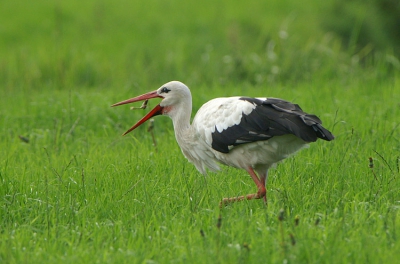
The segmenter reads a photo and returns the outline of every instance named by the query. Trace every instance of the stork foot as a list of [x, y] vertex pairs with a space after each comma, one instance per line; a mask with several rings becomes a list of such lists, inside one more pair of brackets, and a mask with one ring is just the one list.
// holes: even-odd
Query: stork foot
[[265, 187], [261, 186], [257, 193], [245, 195], [246, 196], [240, 196], [227, 198], [223, 198], [219, 205], [220, 207], [221, 208], [226, 205], [232, 203], [240, 201], [247, 200], [259, 199], [263, 198], [265, 203], [267, 203], [266, 192], [266, 191]]

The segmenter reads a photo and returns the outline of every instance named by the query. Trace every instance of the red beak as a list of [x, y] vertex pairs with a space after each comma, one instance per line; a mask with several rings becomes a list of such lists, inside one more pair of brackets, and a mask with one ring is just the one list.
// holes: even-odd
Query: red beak
[[[139, 101], [142, 101], [154, 98], [164, 98], [158, 94], [157, 91], [153, 91], [136, 97], [113, 104], [112, 107], [131, 103]], [[136, 128], [152, 117], [158, 115], [162, 114], [163, 106], [162, 108], [159, 104], [147, 114], [128, 130], [123, 134], [123, 136], [134, 130]]]

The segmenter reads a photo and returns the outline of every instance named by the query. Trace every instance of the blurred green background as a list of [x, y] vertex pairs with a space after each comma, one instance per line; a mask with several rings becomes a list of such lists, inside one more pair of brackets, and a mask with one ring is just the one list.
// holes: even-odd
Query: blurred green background
[[172, 79], [179, 79], [192, 85], [203, 84], [225, 84], [233, 82], [242, 82], [258, 85], [304, 81], [309, 82], [316, 76], [325, 78], [348, 77], [352, 73], [367, 70], [378, 63], [385, 64], [385, 72], [400, 68], [398, 59], [400, 18], [399, 2], [395, 0], [345, 1], [295, 1], [291, 0], [277, 1], [164, 1], [155, 0], [143, 1], [45, 1], [0, 1], [0, 85], [7, 91], [22, 88], [27, 89], [93, 87], [131, 87], [136, 85], [157, 86]]

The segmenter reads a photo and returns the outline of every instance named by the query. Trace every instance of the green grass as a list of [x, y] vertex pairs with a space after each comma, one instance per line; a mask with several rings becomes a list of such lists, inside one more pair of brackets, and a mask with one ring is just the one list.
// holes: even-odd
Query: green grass
[[[0, 263], [9, 263], [334, 263], [395, 263], [400, 251], [400, 192], [399, 153], [400, 79], [398, 59], [390, 55], [350, 54], [342, 50], [339, 40], [317, 27], [324, 6], [317, 1], [302, 2], [290, 1], [212, 2], [150, 1], [133, 3], [122, 1], [51, 2], [42, 0], [33, 2], [9, 1], [0, 3], [0, 206]], [[317, 114], [337, 137], [333, 142], [318, 141], [272, 170], [268, 184], [268, 208], [260, 201], [247, 201], [231, 205], [220, 211], [218, 204], [221, 198], [254, 192], [256, 187], [246, 172], [225, 167], [221, 172], [202, 176], [185, 159], [175, 141], [171, 121], [165, 117], [155, 117], [156, 148], [145, 126], [121, 138], [122, 133], [147, 111], [129, 111], [127, 107], [109, 108], [111, 104], [156, 88], [175, 78], [191, 86], [195, 112], [204, 102], [215, 97], [239, 95], [280, 97], [300, 104], [305, 111]], [[280, 31], [287, 32], [288, 38], [281, 38]], [[282, 209], [284, 217], [281, 222], [278, 218]], [[369, 168], [371, 156], [374, 167]], [[19, 136], [27, 138], [25, 143]]]

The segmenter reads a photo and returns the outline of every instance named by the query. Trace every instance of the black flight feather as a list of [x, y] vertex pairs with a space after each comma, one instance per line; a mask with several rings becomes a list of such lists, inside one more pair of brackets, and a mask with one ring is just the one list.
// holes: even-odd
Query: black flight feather
[[220, 132], [216, 129], [212, 136], [212, 148], [223, 153], [229, 153], [230, 147], [236, 146], [242, 144], [264, 140], [267, 140], [275, 136], [279, 136], [289, 134], [293, 134], [307, 142], [313, 142], [320, 138], [329, 141], [335, 139], [331, 132], [324, 128], [320, 119], [316, 116], [303, 112], [300, 106], [278, 98], [270, 98], [263, 100], [241, 96], [240, 100], [248, 101], [256, 106], [254, 110], [247, 115], [243, 114], [240, 123]]

